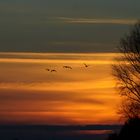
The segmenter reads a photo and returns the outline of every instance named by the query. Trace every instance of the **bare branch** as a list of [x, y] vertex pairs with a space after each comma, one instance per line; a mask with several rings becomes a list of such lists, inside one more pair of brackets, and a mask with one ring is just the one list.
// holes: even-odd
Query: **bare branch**
[[126, 118], [130, 118], [136, 116], [140, 116], [140, 22], [138, 22], [134, 27], [132, 31], [129, 32], [125, 37], [121, 39], [120, 44], [118, 48], [122, 55], [119, 59], [115, 59], [118, 63], [114, 65], [113, 66], [113, 76], [116, 78], [119, 90], [121, 91], [119, 92], [121, 96], [125, 97], [125, 103], [124, 101], [121, 107], [121, 114], [123, 114]]

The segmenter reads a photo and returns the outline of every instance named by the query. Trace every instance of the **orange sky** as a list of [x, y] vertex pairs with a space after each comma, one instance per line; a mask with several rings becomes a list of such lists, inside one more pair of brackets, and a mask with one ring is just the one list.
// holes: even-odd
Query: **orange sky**
[[[33, 124], [106, 124], [119, 123], [119, 117], [116, 112], [120, 101], [119, 96], [116, 92], [114, 87], [115, 83], [111, 74], [111, 64], [114, 64], [113, 59], [116, 54], [110, 53], [77, 54], [73, 54], [53, 53], [49, 54], [41, 53], [0, 53], [0, 119], [0, 123], [10, 123]], [[46, 68], [55, 69], [57, 70], [57, 72], [51, 73], [45, 70]], [[65, 65], [70, 65], [73, 69], [71, 70], [62, 68]], [[84, 67], [83, 62], [91, 65], [87, 68]]]

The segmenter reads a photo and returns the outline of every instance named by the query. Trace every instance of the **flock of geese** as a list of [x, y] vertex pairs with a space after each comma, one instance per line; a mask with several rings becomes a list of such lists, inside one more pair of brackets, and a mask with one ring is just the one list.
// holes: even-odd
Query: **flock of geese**
[[[45, 70], [49, 72], [57, 72], [57, 70], [53, 69], [46, 68]], [[72, 69], [72, 67], [67, 65], [63, 66], [64, 69]], [[84, 63], [85, 64], [83, 64], [85, 68], [86, 66], [86, 68], [90, 66], [91, 65], [88, 65]]]

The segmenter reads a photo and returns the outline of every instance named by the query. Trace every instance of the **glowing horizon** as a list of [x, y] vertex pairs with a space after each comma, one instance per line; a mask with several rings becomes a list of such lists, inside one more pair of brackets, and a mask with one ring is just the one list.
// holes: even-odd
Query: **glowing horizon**
[[[4, 123], [35, 124], [63, 124], [61, 125], [70, 124], [111, 124], [120, 123], [119, 118], [117, 114], [117, 106], [120, 101], [119, 96], [116, 92], [114, 88], [115, 86], [115, 82], [111, 74], [111, 66], [114, 62], [113, 58], [119, 54], [113, 53], [89, 53], [91, 54], [82, 53], [78, 54], [74, 53], [18, 53], [8, 53], [4, 52], [0, 54], [0, 80], [0, 100], [1, 104], [0, 109], [0, 124]], [[45, 70], [46, 68], [55, 69], [58, 71], [56, 73], [52, 73]], [[63, 65], [68, 65], [72, 66], [73, 70], [65, 69], [63, 67]], [[87, 69], [83, 63], [86, 63], [90, 65]]]

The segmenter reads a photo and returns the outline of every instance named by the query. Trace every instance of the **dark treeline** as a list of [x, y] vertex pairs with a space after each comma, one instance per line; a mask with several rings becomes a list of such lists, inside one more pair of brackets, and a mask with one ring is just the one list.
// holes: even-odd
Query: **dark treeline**
[[[91, 125], [79, 126], [81, 125], [75, 126], [70, 125], [68, 126], [50, 125], [0, 125], [0, 140], [104, 140], [109, 136], [107, 135], [113, 131], [119, 131], [121, 127], [121, 125]], [[101, 132], [105, 130], [105, 131], [109, 131], [106, 133], [87, 133], [88, 130], [90, 132], [97, 131]]]
[[26, 129], [30, 129], [34, 130], [34, 129], [38, 130], [37, 129], [41, 130], [42, 128], [42, 130], [53, 131], [72, 131], [79, 130], [77, 131], [84, 130], [117, 130], [121, 128], [121, 125], [0, 125], [0, 130], [3, 129], [21, 129], [19, 130], [24, 129], [22, 130]]

